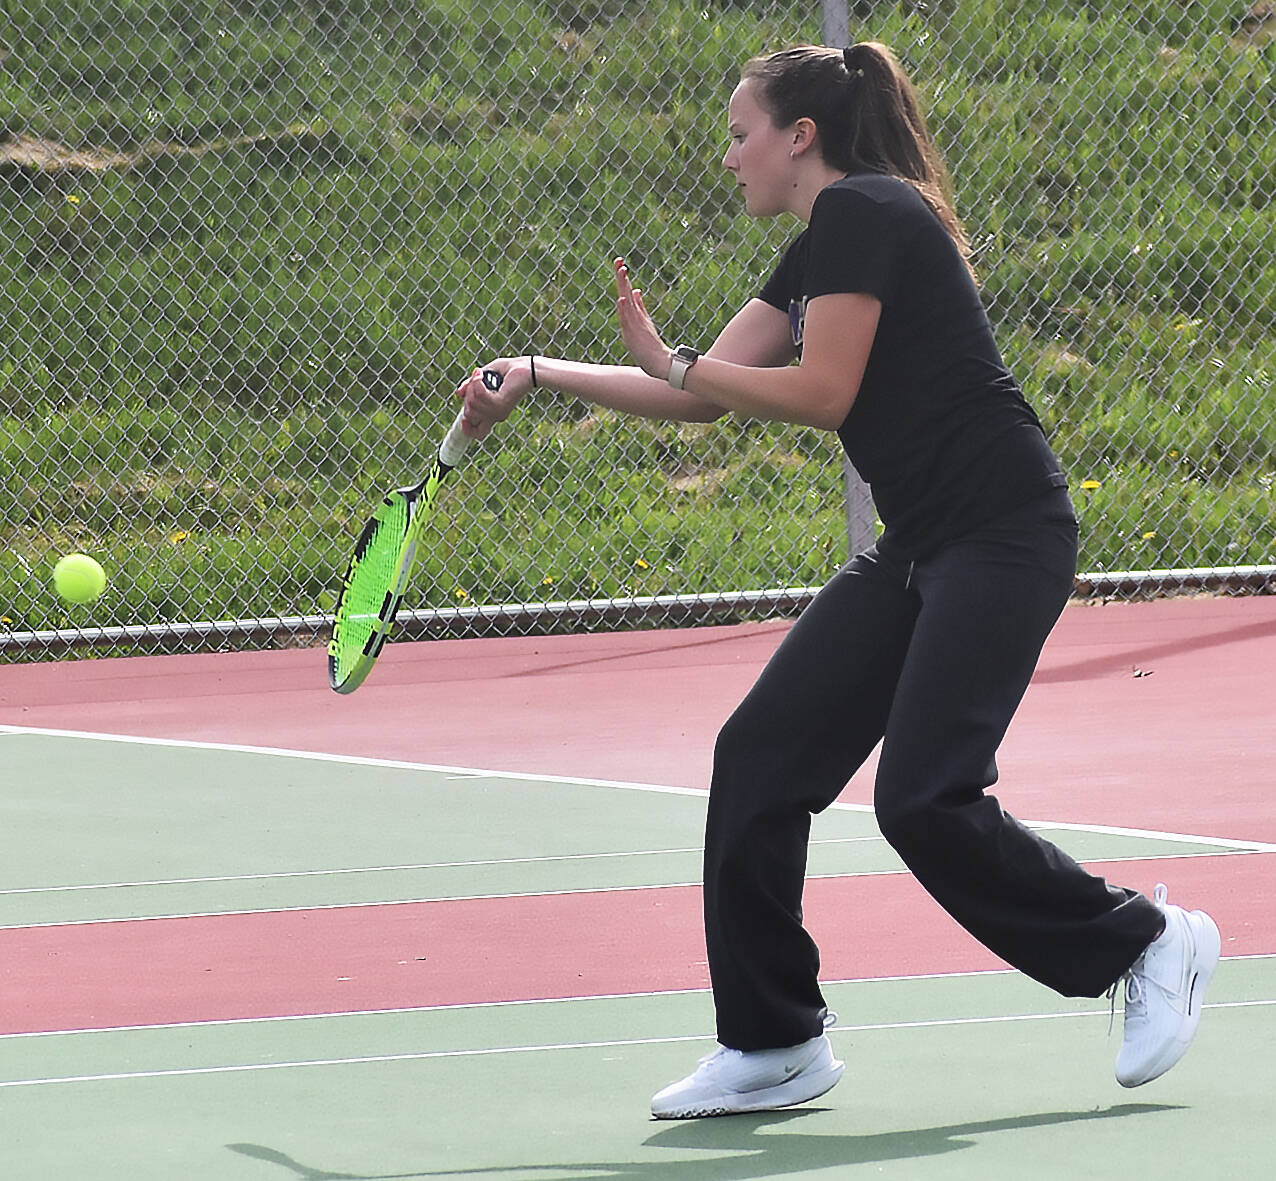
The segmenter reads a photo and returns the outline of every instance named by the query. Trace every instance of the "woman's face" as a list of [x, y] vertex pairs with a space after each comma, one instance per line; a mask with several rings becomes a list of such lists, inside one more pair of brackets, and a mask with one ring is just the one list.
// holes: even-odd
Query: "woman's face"
[[793, 138], [791, 130], [775, 127], [769, 114], [756, 97], [757, 82], [748, 78], [737, 86], [730, 100], [728, 110], [728, 130], [731, 143], [722, 162], [744, 193], [746, 212], [757, 218], [772, 217], [789, 210], [789, 203], [793, 190]]

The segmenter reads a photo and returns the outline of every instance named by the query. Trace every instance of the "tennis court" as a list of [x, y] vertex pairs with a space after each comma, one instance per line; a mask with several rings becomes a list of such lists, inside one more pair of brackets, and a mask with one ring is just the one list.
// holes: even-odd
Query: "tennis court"
[[1009, 1177], [1264, 1175], [1276, 1163], [1266, 1126], [1276, 1082], [1276, 920], [1272, 884], [1276, 836], [1268, 789], [1276, 748], [1269, 679], [1276, 652], [1276, 599], [1258, 597], [1072, 607], [1064, 615], [1002, 754], [1001, 802], [1108, 877], [1212, 911], [1223, 931], [1224, 953], [1197, 1044], [1181, 1066], [1148, 1087], [1124, 1092], [1110, 1074], [1121, 1031], [1105, 1000], [1063, 1000], [1011, 972], [951, 923], [901, 869], [867, 809], [871, 766], [815, 824], [806, 901], [848, 1074], [824, 1100], [779, 1114], [666, 1124], [648, 1119], [648, 1098], [713, 1044], [697, 887], [704, 784], [714, 731], [782, 634], [785, 623], [603, 635], [393, 645], [357, 697], [329, 693], [320, 649], [7, 666], [0, 675], [0, 745], [10, 775], [0, 869], [0, 1084], [5, 1178], [521, 1178], [757, 1178], [847, 1171], [906, 1178]]

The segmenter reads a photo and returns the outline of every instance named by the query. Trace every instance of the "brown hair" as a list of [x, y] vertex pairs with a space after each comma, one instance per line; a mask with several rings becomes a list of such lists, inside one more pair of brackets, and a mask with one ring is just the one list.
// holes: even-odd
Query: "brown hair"
[[912, 184], [942, 223], [970, 267], [971, 244], [953, 205], [951, 177], [943, 158], [932, 139], [909, 78], [894, 53], [882, 43], [863, 42], [844, 50], [811, 46], [799, 46], [749, 60], [741, 70], [741, 79], [758, 82], [760, 102], [777, 127], [786, 127], [805, 117], [816, 123], [823, 160], [832, 167], [845, 172], [868, 171], [889, 174]]

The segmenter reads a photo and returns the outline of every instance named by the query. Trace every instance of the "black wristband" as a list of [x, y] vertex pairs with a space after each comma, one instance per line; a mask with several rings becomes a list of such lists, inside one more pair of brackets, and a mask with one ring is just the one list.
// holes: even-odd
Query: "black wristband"
[[531, 385], [533, 390], [538, 390], [538, 385], [536, 375], [534, 354], [529, 354], [528, 356], [531, 372]]

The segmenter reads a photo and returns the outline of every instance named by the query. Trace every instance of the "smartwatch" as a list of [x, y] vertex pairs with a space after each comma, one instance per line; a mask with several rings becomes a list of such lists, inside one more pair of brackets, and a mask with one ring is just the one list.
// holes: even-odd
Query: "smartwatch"
[[690, 368], [700, 359], [700, 353], [692, 347], [685, 345], [680, 345], [673, 350], [670, 372], [667, 380], [672, 387], [682, 391], [685, 387], [686, 376]]

